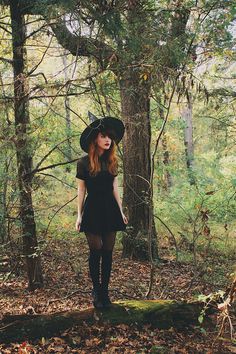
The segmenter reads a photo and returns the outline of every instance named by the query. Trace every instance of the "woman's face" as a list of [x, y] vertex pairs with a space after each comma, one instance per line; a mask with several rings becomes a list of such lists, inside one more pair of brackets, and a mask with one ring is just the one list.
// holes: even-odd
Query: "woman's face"
[[103, 133], [99, 132], [97, 137], [96, 140], [97, 145], [99, 149], [103, 150], [107, 150], [111, 147], [112, 139], [106, 134], [108, 133]]

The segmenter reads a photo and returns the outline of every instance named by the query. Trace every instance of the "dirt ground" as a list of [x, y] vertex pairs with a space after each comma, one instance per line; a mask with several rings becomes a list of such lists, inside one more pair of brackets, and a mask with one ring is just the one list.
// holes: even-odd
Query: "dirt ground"
[[[136, 325], [129, 326], [124, 324], [113, 326], [106, 324], [102, 325], [89, 325], [77, 326], [51, 339], [43, 338], [37, 341], [6, 344], [0, 344], [0, 353], [18, 353], [22, 354], [39, 353], [114, 353], [141, 354], [145, 353], [162, 354], [189, 353], [187, 354], [236, 353], [236, 338], [231, 339], [230, 332], [229, 320], [226, 320], [226, 325], [223, 332], [219, 335], [222, 318], [214, 316], [206, 326], [199, 325], [178, 331], [173, 328], [166, 330], [151, 329], [148, 325], [140, 327]], [[27, 280], [23, 272], [16, 275], [14, 273], [2, 274], [0, 301], [1, 316], [8, 314], [32, 314], [49, 313], [67, 310], [82, 310], [92, 305], [91, 292], [91, 284], [88, 271], [88, 251], [84, 237], [61, 240], [51, 239], [43, 252], [42, 259], [45, 287], [30, 293], [27, 289]], [[154, 280], [150, 299], [162, 299], [191, 300], [196, 299], [199, 294], [209, 295], [220, 290], [226, 290], [230, 285], [229, 275], [233, 262], [220, 257], [215, 257], [195, 265], [189, 262], [177, 262], [173, 259], [165, 257], [165, 249], [161, 249], [161, 256], [163, 260], [156, 268]], [[113, 267], [110, 285], [110, 294], [112, 302], [121, 299], [145, 299], [145, 294], [148, 288], [150, 273], [150, 266], [148, 262], [143, 262], [126, 259], [122, 259], [120, 249], [116, 246], [113, 257]], [[230, 314], [232, 326], [236, 324], [234, 307]]]

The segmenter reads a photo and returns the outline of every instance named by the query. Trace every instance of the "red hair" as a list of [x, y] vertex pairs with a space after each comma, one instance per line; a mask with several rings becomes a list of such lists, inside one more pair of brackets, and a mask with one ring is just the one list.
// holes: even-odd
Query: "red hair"
[[[103, 132], [108, 135], [112, 140], [109, 150], [105, 151], [104, 153], [106, 157], [107, 166], [108, 170], [111, 174], [115, 175], [117, 174], [118, 164], [118, 160], [116, 152], [116, 143], [115, 145], [113, 134], [108, 131]], [[97, 146], [95, 141], [97, 136], [90, 142], [89, 149], [88, 153], [90, 165], [89, 168], [90, 175], [96, 176], [99, 171], [100, 173], [101, 169], [101, 168]]]

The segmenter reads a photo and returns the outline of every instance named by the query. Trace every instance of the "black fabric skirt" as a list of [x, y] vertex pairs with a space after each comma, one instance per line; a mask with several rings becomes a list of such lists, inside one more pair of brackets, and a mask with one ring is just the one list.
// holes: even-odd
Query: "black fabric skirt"
[[126, 225], [123, 220], [118, 204], [113, 194], [101, 194], [97, 193], [96, 195], [88, 194], [85, 200], [82, 213], [82, 220], [80, 230], [82, 232], [89, 232], [98, 234], [115, 231], [123, 231], [126, 229]]

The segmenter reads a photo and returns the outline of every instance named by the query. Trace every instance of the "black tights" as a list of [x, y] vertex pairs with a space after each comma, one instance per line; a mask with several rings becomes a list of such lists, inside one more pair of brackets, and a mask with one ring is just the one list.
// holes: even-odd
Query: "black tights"
[[[90, 251], [89, 260], [89, 264], [90, 276], [92, 280], [94, 290], [98, 290], [101, 286], [103, 292], [107, 292], [109, 283], [112, 265], [112, 254], [115, 242], [116, 232], [105, 233], [101, 235], [95, 234], [89, 232], [85, 232], [88, 243]], [[100, 259], [102, 259], [101, 266], [101, 284], [100, 281]]]

